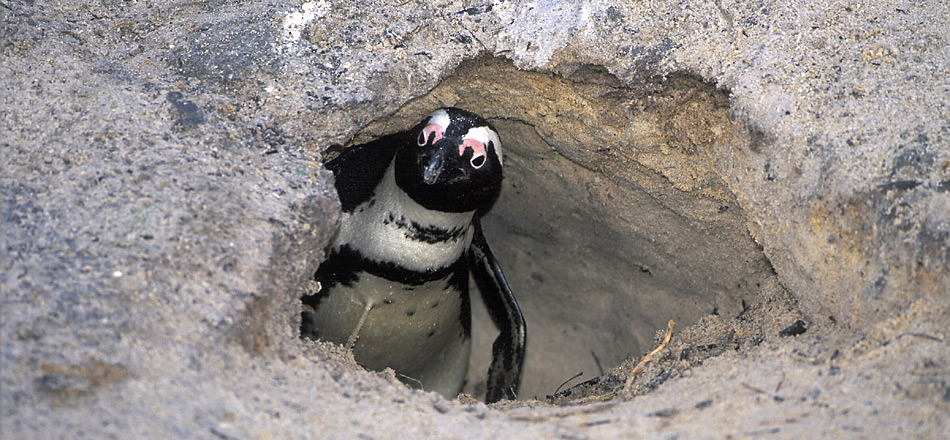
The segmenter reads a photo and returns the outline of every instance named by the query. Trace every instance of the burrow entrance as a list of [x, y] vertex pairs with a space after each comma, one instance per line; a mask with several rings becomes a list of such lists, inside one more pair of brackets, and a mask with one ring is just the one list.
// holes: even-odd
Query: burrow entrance
[[[510, 62], [489, 58], [468, 61], [426, 95], [407, 103], [393, 116], [371, 123], [354, 138], [355, 144], [411, 127], [420, 117], [441, 106], [454, 106], [473, 111], [490, 120], [501, 133], [505, 156], [505, 185], [500, 199], [483, 221], [488, 239], [520, 303], [528, 325], [528, 349], [520, 397], [550, 396], [564, 381], [582, 372], [571, 384], [588, 380], [653, 347], [654, 334], [673, 318], [681, 330], [705, 317], [739, 317], [755, 304], [772, 301], [774, 292], [782, 289], [767, 258], [749, 234], [745, 214], [716, 171], [710, 151], [718, 147], [747, 148], [753, 138], [730, 118], [728, 94], [692, 76], [676, 75], [626, 86], [597, 66], [579, 65], [558, 75], [516, 70]], [[466, 392], [483, 397], [494, 329], [480, 301], [474, 298], [473, 353]], [[693, 336], [733, 344], [756, 333], [716, 326], [727, 334]]]

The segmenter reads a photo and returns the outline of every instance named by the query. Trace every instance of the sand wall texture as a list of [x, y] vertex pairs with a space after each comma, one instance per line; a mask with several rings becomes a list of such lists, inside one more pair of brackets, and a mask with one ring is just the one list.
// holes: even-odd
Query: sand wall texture
[[[5, 1], [0, 4], [0, 429], [3, 438], [501, 438], [804, 437], [833, 436], [942, 438], [950, 428], [950, 8], [946, 3], [733, 1], [353, 2], [275, 0], [266, 2]], [[506, 181], [502, 197], [485, 219], [485, 230], [526, 313], [530, 339], [521, 400], [488, 407], [468, 397], [453, 401], [402, 385], [392, 372], [366, 372], [342, 347], [298, 339], [300, 302], [340, 216], [332, 178], [321, 162], [343, 146], [407, 128], [428, 111], [443, 105], [463, 106], [493, 121], [505, 142]], [[485, 311], [476, 307], [475, 351], [466, 392], [481, 395], [491, 333]], [[658, 343], [669, 319], [678, 322], [671, 343], [640, 369], [633, 365]]]

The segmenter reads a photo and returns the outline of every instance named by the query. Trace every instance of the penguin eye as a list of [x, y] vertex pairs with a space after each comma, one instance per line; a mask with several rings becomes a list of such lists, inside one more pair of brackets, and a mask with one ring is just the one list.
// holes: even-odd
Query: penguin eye
[[419, 133], [419, 136], [417, 142], [419, 146], [424, 146], [426, 143], [426, 134], [425, 130], [424, 130]]
[[480, 168], [484, 165], [485, 161], [485, 157], [484, 155], [480, 155], [472, 158], [470, 162], [472, 166], [476, 169]]

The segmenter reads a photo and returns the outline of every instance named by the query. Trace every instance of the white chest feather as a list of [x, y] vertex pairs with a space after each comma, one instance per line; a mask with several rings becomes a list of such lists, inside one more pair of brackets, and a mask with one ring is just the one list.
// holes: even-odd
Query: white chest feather
[[355, 341], [353, 349], [356, 360], [365, 367], [378, 370], [389, 367], [412, 385], [439, 392], [451, 398], [458, 393], [467, 368], [470, 343], [461, 319], [461, 313], [469, 311], [463, 306], [464, 296], [444, 280], [436, 280], [421, 286], [404, 286], [363, 272], [352, 286], [336, 285], [329, 296], [322, 301], [314, 316], [321, 339], [341, 343], [350, 340]]
[[451, 399], [460, 391], [467, 369], [470, 343], [462, 315], [468, 312], [468, 293], [458, 290], [465, 287], [452, 284], [453, 272], [447, 268], [465, 256], [475, 232], [471, 224], [474, 212], [450, 213], [428, 210], [414, 201], [396, 185], [391, 164], [371, 199], [341, 217], [341, 224], [332, 244], [332, 250], [338, 252], [344, 247], [383, 267], [395, 266], [401, 272], [428, 274], [443, 268], [443, 276], [418, 285], [394, 281], [360, 270], [353, 282], [338, 283], [325, 287], [324, 296], [313, 315], [314, 329], [321, 339], [341, 343], [355, 341], [353, 348], [357, 362], [370, 369], [393, 368], [407, 383], [441, 393]]
[[372, 198], [349, 213], [343, 214], [339, 231], [333, 242], [334, 250], [346, 244], [369, 259], [384, 263], [390, 262], [406, 269], [422, 272], [445, 267], [457, 261], [468, 248], [472, 239], [471, 223], [474, 212], [450, 213], [429, 210], [418, 204], [396, 185], [393, 166], [391, 164]]

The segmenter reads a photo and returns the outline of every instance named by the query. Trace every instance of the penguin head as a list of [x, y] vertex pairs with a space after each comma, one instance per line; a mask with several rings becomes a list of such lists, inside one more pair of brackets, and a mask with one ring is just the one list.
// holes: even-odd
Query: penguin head
[[502, 177], [502, 156], [500, 139], [494, 128], [485, 120], [476, 114], [463, 110], [449, 107], [440, 109], [430, 114], [409, 131], [404, 144], [400, 146], [395, 159], [395, 176], [397, 185], [424, 208], [445, 212], [483, 211], [489, 208], [500, 193]]

